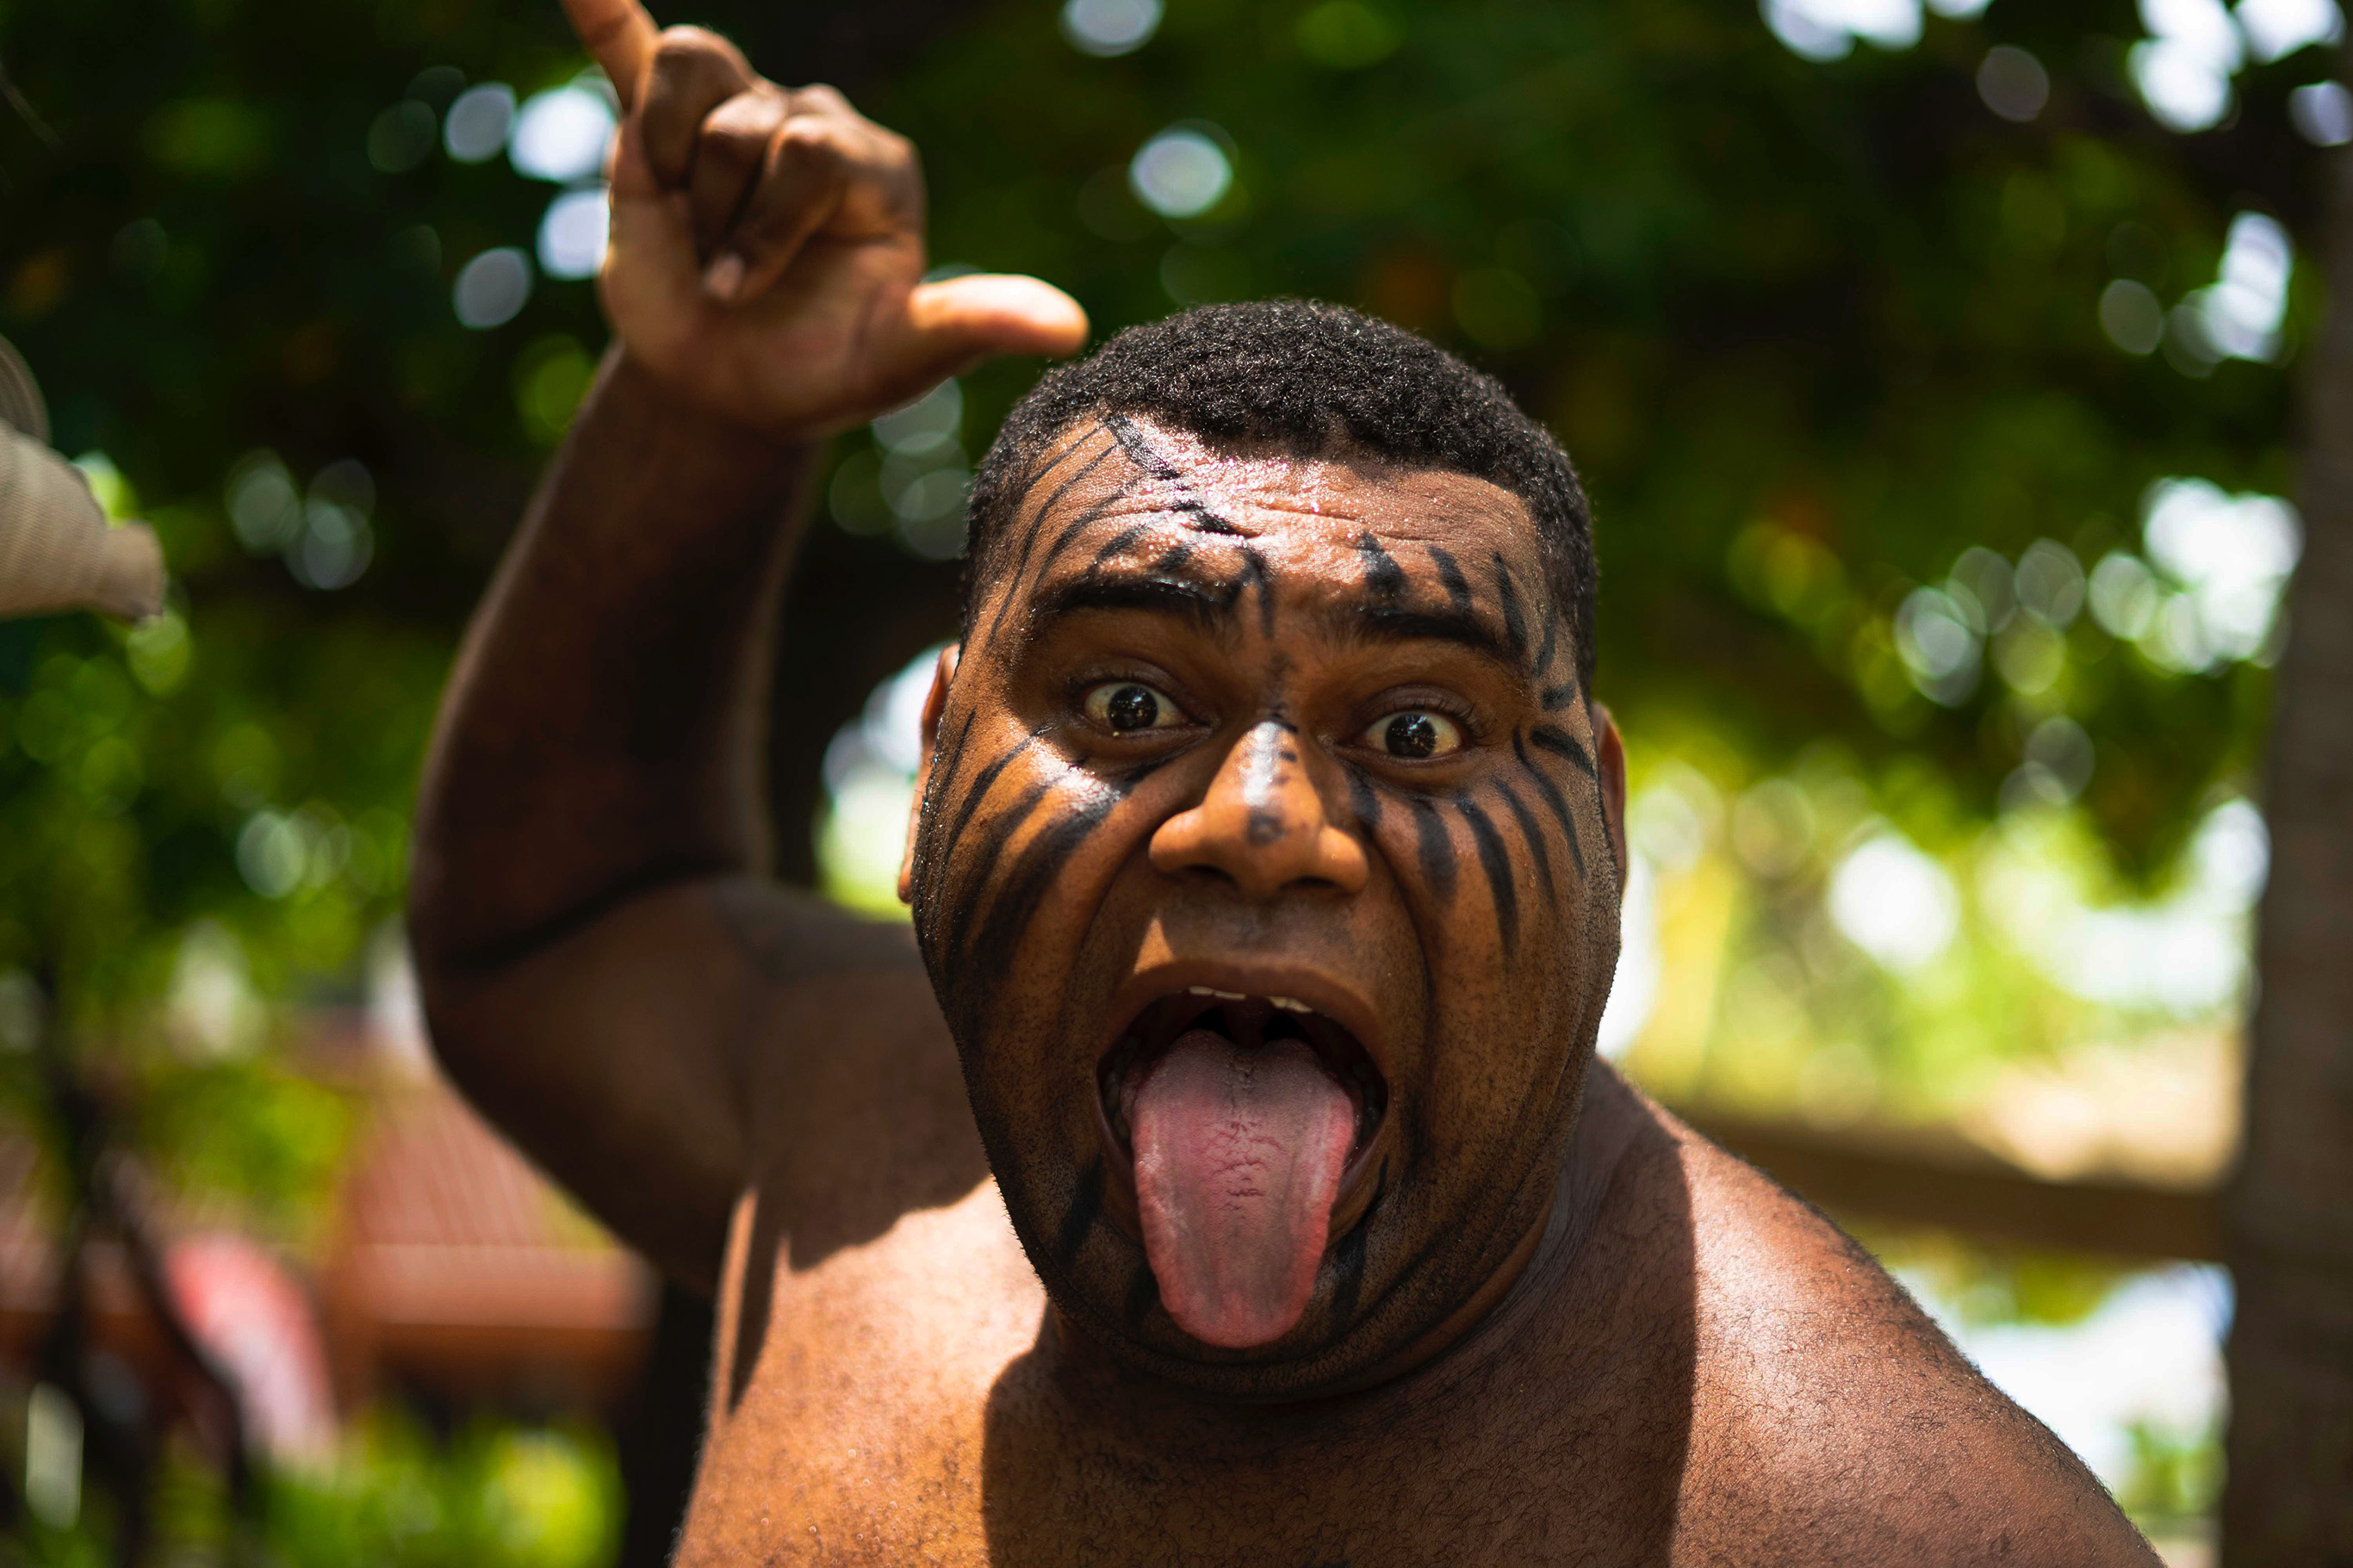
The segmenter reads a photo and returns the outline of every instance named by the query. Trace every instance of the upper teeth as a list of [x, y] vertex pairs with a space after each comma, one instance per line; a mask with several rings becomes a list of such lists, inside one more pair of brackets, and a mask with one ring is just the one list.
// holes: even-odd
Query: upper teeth
[[[1229, 1001], [1245, 999], [1245, 994], [1227, 992], [1205, 985], [1187, 986], [1188, 994]], [[1267, 998], [1274, 1007], [1299, 1013], [1310, 1013], [1314, 1010], [1298, 998], [1279, 995]]]

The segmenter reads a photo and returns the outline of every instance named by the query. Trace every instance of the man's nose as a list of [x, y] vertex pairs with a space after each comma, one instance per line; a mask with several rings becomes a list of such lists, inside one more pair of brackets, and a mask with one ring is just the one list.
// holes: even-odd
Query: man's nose
[[1330, 822], [1294, 730], [1271, 719], [1254, 726], [1235, 742], [1199, 804], [1166, 820], [1153, 836], [1149, 851], [1154, 868], [1171, 875], [1195, 870], [1218, 873], [1250, 897], [1266, 899], [1294, 886], [1327, 886], [1351, 895], [1363, 889], [1366, 879], [1366, 852], [1357, 839]]

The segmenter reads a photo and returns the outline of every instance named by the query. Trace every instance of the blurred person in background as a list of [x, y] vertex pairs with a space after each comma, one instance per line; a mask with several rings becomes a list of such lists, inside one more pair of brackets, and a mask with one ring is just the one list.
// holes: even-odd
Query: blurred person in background
[[473, 626], [447, 701], [421, 805], [411, 921], [437, 1047], [461, 1086], [617, 1231], [720, 1303], [712, 1405], [678, 1561], [1353, 1563], [2155, 1561], [2081, 1464], [1969, 1368], [1889, 1279], [1828, 1222], [1637, 1095], [1592, 1050], [1614, 964], [1624, 863], [1622, 749], [1591, 688], [1590, 520], [1565, 457], [1492, 384], [1409, 334], [1347, 311], [1296, 304], [1211, 308], [1135, 331], [1040, 383], [982, 467], [962, 646], [941, 658], [902, 883], [914, 932], [861, 923], [769, 880], [757, 760], [767, 725], [796, 723], [791, 680], [770, 689], [772, 625], [820, 442], [993, 353], [1071, 354], [1087, 333], [1076, 303], [1034, 278], [924, 279], [923, 194], [912, 148], [824, 88], [781, 89], [710, 33], [655, 30], [632, 0], [574, 0], [574, 21], [626, 100], [603, 295], [617, 342]]

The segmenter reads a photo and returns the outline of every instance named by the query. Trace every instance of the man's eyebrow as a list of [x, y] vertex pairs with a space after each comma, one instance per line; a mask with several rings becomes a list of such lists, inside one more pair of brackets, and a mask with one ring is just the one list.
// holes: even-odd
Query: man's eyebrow
[[1384, 603], [1356, 605], [1346, 613], [1346, 621], [1355, 635], [1378, 641], [1433, 640], [1451, 643], [1487, 658], [1517, 674], [1525, 674], [1524, 657], [1503, 634], [1473, 612], [1461, 608], [1425, 609]]
[[1033, 637], [1056, 619], [1088, 611], [1138, 611], [1188, 619], [1208, 631], [1222, 632], [1230, 626], [1240, 584], [1213, 584], [1187, 573], [1167, 570], [1105, 573], [1098, 570], [1082, 573], [1041, 593], [1033, 602], [1026, 616]]

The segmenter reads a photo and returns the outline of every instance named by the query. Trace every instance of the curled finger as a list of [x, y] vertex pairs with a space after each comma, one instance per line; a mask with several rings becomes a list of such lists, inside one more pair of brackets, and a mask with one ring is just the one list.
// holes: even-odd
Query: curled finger
[[754, 87], [760, 80], [731, 42], [703, 29], [681, 26], [661, 33], [646, 80], [639, 113], [647, 160], [657, 182], [667, 189], [681, 190], [689, 187], [705, 120], [721, 105]]
[[706, 273], [706, 286], [714, 297], [733, 303], [754, 298], [775, 282], [811, 237], [829, 225], [840, 208], [852, 174], [851, 154], [837, 124], [821, 118], [796, 114], [782, 123], [767, 148], [761, 177], [730, 233], [722, 240]]

